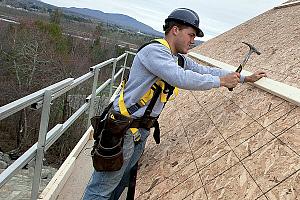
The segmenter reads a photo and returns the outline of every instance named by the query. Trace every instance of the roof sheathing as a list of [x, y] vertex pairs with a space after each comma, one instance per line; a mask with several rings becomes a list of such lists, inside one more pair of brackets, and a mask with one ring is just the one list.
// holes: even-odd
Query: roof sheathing
[[298, 81], [300, 78], [300, 22], [300, 5], [296, 6], [279, 9], [272, 9], [242, 24], [219, 36], [204, 43], [193, 50], [208, 57], [210, 57], [235, 66], [238, 66], [248, 51], [248, 47], [240, 42], [244, 41], [253, 44], [256, 48], [260, 50], [262, 54], [260, 56], [252, 55], [247, 64], [245, 69], [249, 71], [255, 71], [261, 69], [268, 72], [269, 78], [300, 88], [300, 82]]
[[[181, 91], [180, 95], [174, 102], [168, 103], [160, 118], [162, 136], [160, 145], [155, 145], [152, 138], [149, 139], [145, 152], [140, 163], [140, 168], [138, 176], [137, 192], [138, 200], [147, 199], [254, 199], [300, 199], [300, 143], [299, 139], [300, 127], [300, 108], [280, 98], [247, 84], [242, 84], [229, 93], [226, 88], [207, 91]], [[245, 67], [249, 71], [254, 71], [262, 69], [268, 72], [269, 78], [300, 88], [299, 78], [300, 74], [300, 23], [299, 5], [275, 10], [271, 10], [205, 43], [194, 51], [237, 67], [249, 49], [240, 42], [245, 41], [254, 45], [263, 53], [259, 56], [253, 55]]]

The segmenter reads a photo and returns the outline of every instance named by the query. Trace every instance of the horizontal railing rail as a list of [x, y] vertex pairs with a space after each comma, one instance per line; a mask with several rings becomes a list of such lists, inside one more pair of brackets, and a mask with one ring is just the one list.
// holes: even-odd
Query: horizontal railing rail
[[136, 55], [136, 53], [128, 51], [124, 51], [127, 53], [134, 56]]
[[[117, 58], [112, 58], [108, 60], [91, 67], [89, 72], [74, 80], [74, 78], [68, 78], [55, 84], [40, 90], [8, 104], [0, 107], [0, 120], [2, 120], [29, 106], [36, 109], [42, 108], [42, 112], [40, 125], [39, 138], [37, 142], [28, 149], [28, 150], [6, 169], [0, 174], [0, 189], [8, 181], [21, 169], [31, 161], [35, 161], [34, 170], [31, 199], [37, 199], [38, 195], [40, 179], [41, 177], [42, 161], [44, 156], [44, 152], [56, 141], [60, 138], [67, 129], [84, 113], [88, 110], [89, 118], [93, 117], [94, 111], [94, 105], [96, 100], [96, 96], [102, 92], [103, 92], [106, 87], [110, 86], [108, 99], [112, 98], [120, 88], [120, 84], [114, 93], [113, 92], [115, 81], [117, 79], [121, 76], [121, 82], [123, 78], [125, 70], [130, 68], [126, 66], [128, 55], [134, 55], [130, 52], [126, 52]], [[92, 94], [87, 97], [85, 103], [62, 124], [58, 124], [48, 131], [48, 127], [51, 103], [55, 99], [88, 80], [93, 77], [94, 79], [92, 89]], [[104, 67], [109, 65], [113, 63], [112, 70], [112, 76], [98, 87], [97, 88], [99, 71]], [[117, 63], [124, 58], [124, 63], [120, 65], [122, 68], [115, 73]], [[89, 119], [88, 121], [88, 127], [90, 124]]]
[[[8, 181], [9, 181], [11, 177], [13, 177], [16, 172], [21, 169], [26, 165], [32, 160], [33, 160], [36, 154], [37, 149], [37, 145], [38, 143], [37, 142], [32, 146], [24, 153], [14, 162], [5, 170], [0, 174], [0, 188]], [[55, 134], [59, 133], [61, 130], [63, 125], [61, 124], [57, 124], [55, 127], [50, 130], [47, 134], [47, 144], [52, 140], [50, 139], [54, 138]], [[52, 145], [46, 145], [45, 151], [46, 150]]]
[[8, 104], [1, 107], [0, 108], [0, 120], [4, 119], [9, 116], [29, 106], [42, 100], [44, 95], [44, 92], [47, 90], [51, 91], [56, 92], [63, 89], [64, 88], [69, 85], [74, 81], [74, 78], [69, 78], [55, 84], [38, 91], [22, 98]]
[[[100, 87], [96, 89], [96, 95], [97, 95], [101, 92], [111, 83], [111, 79], [107, 79]], [[125, 69], [129, 69], [127, 68], [125, 68], [120, 69], [114, 77], [114, 80], [118, 78]], [[86, 103], [87, 102], [90, 100], [91, 96], [90, 94], [86, 99]]]
[[[53, 100], [57, 98], [63, 94], [69, 91], [82, 83], [86, 81], [92, 77], [93, 77], [93, 72], [90, 72], [76, 79], [69, 85], [55, 93], [51, 96]], [[41, 107], [43, 102], [43, 100], [42, 100], [35, 103], [31, 104], [31, 108], [37, 109]]]
[[115, 58], [111, 58], [111, 59], [105, 61], [101, 63], [94, 66], [90, 67], [90, 71], [93, 71], [97, 69], [100, 69], [105, 66], [114, 62]]

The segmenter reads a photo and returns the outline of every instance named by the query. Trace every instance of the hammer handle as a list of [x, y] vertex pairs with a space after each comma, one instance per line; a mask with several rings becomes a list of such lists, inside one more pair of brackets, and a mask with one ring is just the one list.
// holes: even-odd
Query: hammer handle
[[241, 63], [238, 68], [235, 72], [241, 73], [240, 72], [242, 71], [242, 67], [243, 67]]
[[[236, 71], [234, 71], [240, 73], [242, 70], [242, 64], [240, 64]], [[229, 88], [228, 87], [229, 91], [233, 91], [233, 88]]]

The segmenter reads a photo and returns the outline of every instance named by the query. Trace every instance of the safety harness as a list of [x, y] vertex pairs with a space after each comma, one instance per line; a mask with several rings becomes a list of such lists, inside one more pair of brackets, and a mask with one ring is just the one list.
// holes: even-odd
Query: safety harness
[[[176, 96], [178, 95], [178, 88], [170, 85], [166, 81], [162, 80], [157, 80], [151, 87], [141, 98], [137, 103], [127, 108], [126, 107], [124, 100], [125, 81], [122, 82], [122, 89], [120, 93], [120, 97], [118, 103], [121, 114], [128, 117], [135, 112], [140, 108], [144, 106], [150, 101], [145, 111], [144, 115], [140, 118], [136, 119], [132, 122], [130, 130], [134, 137], [135, 142], [138, 142], [140, 139], [140, 135], [137, 128], [144, 128], [149, 129], [153, 127], [155, 128], [153, 136], [157, 144], [161, 143], [160, 142], [160, 133], [158, 119], [159, 116], [155, 117], [151, 117], [150, 115], [152, 112], [154, 106], [159, 97], [161, 102], [165, 105], [167, 101], [175, 99], [170, 97], [173, 95]], [[143, 48], [148, 45], [153, 43], [157, 43], [161, 44], [165, 46], [170, 50], [171, 50], [169, 45], [165, 39], [155, 39], [150, 42], [145, 44], [138, 49], [138, 52]], [[178, 54], [178, 65], [184, 68], [184, 57]]]

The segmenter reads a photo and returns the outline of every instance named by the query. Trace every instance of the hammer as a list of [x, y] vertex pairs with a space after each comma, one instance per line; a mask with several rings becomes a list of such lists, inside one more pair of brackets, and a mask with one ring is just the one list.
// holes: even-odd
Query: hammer
[[[250, 57], [250, 56], [253, 52], [259, 55], [261, 54], [254, 46], [248, 43], [244, 42], [241, 42], [247, 45], [247, 47], [248, 45], [250, 49], [249, 51], [246, 55], [244, 59], [235, 72], [236, 72], [240, 73]], [[233, 91], [233, 88], [229, 88], [229, 91]]]

